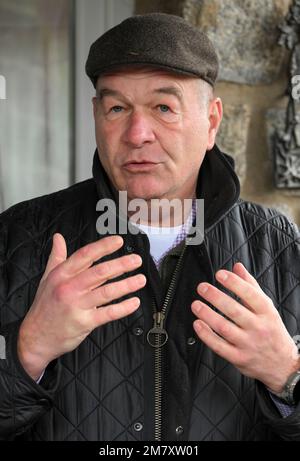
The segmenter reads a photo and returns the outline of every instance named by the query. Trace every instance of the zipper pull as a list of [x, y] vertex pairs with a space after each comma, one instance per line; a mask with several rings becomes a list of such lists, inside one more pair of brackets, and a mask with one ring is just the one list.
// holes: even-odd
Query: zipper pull
[[150, 345], [155, 348], [159, 348], [165, 345], [168, 340], [168, 334], [166, 330], [164, 328], [164, 324], [165, 314], [160, 311], [153, 314], [154, 324], [152, 329], [150, 329], [147, 335], [147, 340], [149, 344]]

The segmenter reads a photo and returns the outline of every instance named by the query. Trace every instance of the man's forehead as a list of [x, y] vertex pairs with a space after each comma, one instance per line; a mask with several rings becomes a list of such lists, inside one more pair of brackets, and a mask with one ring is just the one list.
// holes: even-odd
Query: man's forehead
[[97, 83], [97, 88], [101, 87], [106, 84], [116, 82], [121, 79], [126, 79], [141, 80], [149, 78], [149, 79], [153, 79], [153, 77], [156, 79], [160, 79], [165, 82], [168, 82], [168, 85], [176, 87], [177, 86], [181, 86], [180, 83], [183, 82], [199, 81], [200, 79], [197, 77], [188, 76], [173, 72], [168, 70], [155, 67], [145, 66], [123, 66], [123, 67], [112, 70], [110, 72], [104, 73], [98, 78]]

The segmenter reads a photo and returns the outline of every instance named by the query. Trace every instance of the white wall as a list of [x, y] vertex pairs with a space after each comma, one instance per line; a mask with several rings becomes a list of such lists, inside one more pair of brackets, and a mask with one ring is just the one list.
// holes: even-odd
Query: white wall
[[91, 177], [92, 158], [96, 147], [95, 140], [91, 100], [94, 94], [94, 88], [85, 73], [85, 64], [88, 54], [90, 46], [95, 40], [107, 30], [120, 22], [127, 17], [132, 15], [134, 10], [134, 0], [76, 0], [75, 27], [76, 35], [75, 64], [76, 72], [75, 95], [75, 180], [78, 181]]

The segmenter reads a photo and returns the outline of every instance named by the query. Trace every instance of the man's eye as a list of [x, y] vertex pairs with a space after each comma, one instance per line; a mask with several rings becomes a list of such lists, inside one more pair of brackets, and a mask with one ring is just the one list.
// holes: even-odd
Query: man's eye
[[113, 106], [110, 110], [110, 112], [118, 113], [122, 111], [124, 109], [120, 106]]
[[170, 108], [166, 105], [159, 105], [159, 108], [161, 112], [166, 113], [170, 111]]

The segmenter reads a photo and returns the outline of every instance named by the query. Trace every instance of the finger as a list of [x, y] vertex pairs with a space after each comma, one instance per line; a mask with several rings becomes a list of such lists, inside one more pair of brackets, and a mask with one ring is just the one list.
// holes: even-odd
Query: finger
[[88, 295], [85, 296], [85, 306], [88, 307], [100, 306], [105, 305], [130, 293], [132, 293], [143, 288], [146, 284], [146, 278], [142, 273], [137, 275], [133, 276], [117, 282], [107, 284], [101, 287], [94, 290]]
[[204, 342], [212, 351], [226, 360], [231, 363], [236, 363], [238, 358], [237, 349], [232, 345], [227, 342], [222, 338], [212, 331], [210, 327], [200, 320], [196, 320], [193, 325], [195, 331], [200, 340]]
[[142, 258], [137, 255], [127, 255], [116, 259], [97, 264], [87, 270], [80, 273], [72, 279], [72, 283], [79, 291], [86, 292], [98, 287], [104, 283], [109, 280], [117, 277], [127, 272], [133, 271], [142, 265]]
[[250, 274], [242, 263], [238, 262], [233, 267], [233, 272], [247, 282], [260, 289], [261, 289], [258, 283], [254, 277]]
[[122, 237], [118, 236], [110, 236], [89, 244], [81, 248], [71, 255], [65, 263], [63, 267], [63, 274], [66, 276], [73, 276], [82, 271], [90, 267], [93, 263], [101, 258], [114, 252], [121, 248], [124, 243]]
[[208, 283], [200, 283], [197, 288], [197, 292], [198, 292], [200, 296], [210, 303], [229, 318], [237, 325], [241, 327], [249, 327], [255, 320], [253, 313], [243, 305], [238, 302], [228, 295], [217, 288]]
[[56, 232], [53, 236], [53, 240], [51, 252], [49, 256], [45, 271], [41, 280], [41, 281], [45, 280], [51, 271], [60, 264], [66, 260], [67, 256], [67, 252], [66, 243], [64, 238], [61, 234], [57, 233]]
[[101, 307], [94, 310], [92, 314], [94, 327], [100, 326], [109, 322], [117, 320], [127, 316], [133, 313], [139, 308], [140, 304], [140, 299], [136, 297], [131, 298], [116, 304], [110, 305], [105, 307]]
[[233, 323], [223, 317], [219, 314], [215, 312], [208, 306], [200, 301], [196, 301], [192, 303], [192, 310], [195, 315], [207, 325], [215, 332], [222, 337], [232, 344], [237, 346], [244, 345], [245, 340], [244, 339], [243, 331], [237, 326]]
[[240, 298], [244, 305], [248, 307], [252, 311], [256, 313], [264, 313], [269, 308], [271, 301], [260, 288], [256, 287], [247, 282], [237, 275], [229, 271], [221, 270], [216, 273], [216, 277], [217, 281]]
[[[233, 272], [244, 280], [252, 285], [252, 286], [256, 287], [261, 290], [261, 289], [258, 283], [255, 279], [247, 270], [243, 265], [242, 263], [236, 263], [233, 268]], [[252, 309], [251, 308], [248, 304], [249, 303], [244, 302], [244, 304], [248, 309]]]

